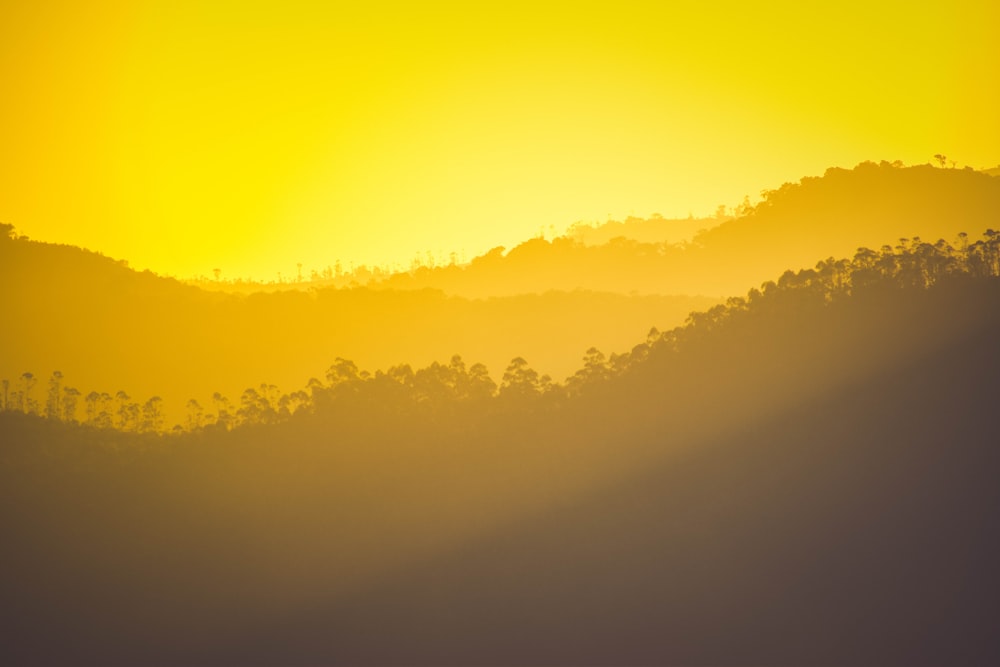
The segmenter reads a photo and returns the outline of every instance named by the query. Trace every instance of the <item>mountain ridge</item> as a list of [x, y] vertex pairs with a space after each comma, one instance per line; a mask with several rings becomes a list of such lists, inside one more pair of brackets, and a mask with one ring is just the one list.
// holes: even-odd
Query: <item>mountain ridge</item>
[[990, 408], [1000, 377], [995, 341], [1000, 333], [1000, 286], [996, 278], [944, 274], [929, 288], [912, 286], [903, 260], [891, 273], [830, 302], [809, 273], [791, 278], [638, 347], [624, 373], [601, 377], [593, 363], [581, 389], [560, 402], [510, 392], [491, 413], [475, 400], [450, 413], [448, 399], [417, 400], [407, 409], [383, 392], [367, 395], [349, 367], [326, 387], [331, 403], [284, 423], [253, 425], [162, 438], [58, 425], [20, 414], [0, 414], [1, 430], [14, 436], [0, 454], [2, 506], [32, 508], [30, 523], [6, 512], [0, 587], [14, 603], [0, 607], [15, 640], [2, 649], [9, 660], [25, 664], [80, 661], [127, 665], [157, 659], [188, 664], [650, 664], [810, 663], [829, 664], [983, 664], [1000, 654], [988, 619], [999, 581], [994, 571], [998, 458]]
[[[188, 399], [207, 407], [216, 391], [234, 401], [244, 389], [264, 384], [298, 388], [338, 357], [352, 359], [366, 369], [386, 369], [403, 362], [419, 366], [461, 355], [471, 363], [484, 362], [497, 380], [512, 358], [522, 358], [557, 381], [574, 373], [586, 351], [594, 347], [606, 354], [624, 353], [652, 327], [664, 330], [680, 324], [687, 315], [723, 302], [723, 297], [677, 295], [684, 288], [691, 294], [740, 294], [791, 269], [812, 267], [839, 244], [846, 259], [854, 255], [860, 236], [879, 237], [873, 248], [899, 243], [887, 233], [907, 229], [907, 243], [919, 244], [916, 231], [930, 241], [993, 224], [1000, 209], [1000, 181], [979, 171], [909, 166], [864, 163], [850, 170], [835, 168], [765, 194], [764, 201], [681, 245], [645, 243], [619, 238], [599, 246], [585, 246], [569, 238], [531, 239], [506, 252], [497, 248], [464, 266], [428, 267], [348, 289], [283, 290], [240, 295], [193, 287], [179, 281], [129, 269], [126, 262], [88, 251], [16, 238], [8, 224], [0, 232], [0, 296], [14, 325], [0, 329], [0, 376], [15, 381], [25, 372], [44, 374], [57, 370], [86, 395], [91, 391], [164, 398], [169, 423], [183, 423]], [[968, 236], [953, 239], [955, 247], [970, 242]]]

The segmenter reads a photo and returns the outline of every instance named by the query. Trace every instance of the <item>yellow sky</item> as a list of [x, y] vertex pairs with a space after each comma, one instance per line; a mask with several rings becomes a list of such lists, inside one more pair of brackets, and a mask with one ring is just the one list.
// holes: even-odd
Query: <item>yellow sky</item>
[[910, 2], [772, 3], [723, 2], [589, 3], [469, 3], [191, 2], [63, 2], [0, 2], [0, 218], [34, 239], [78, 244], [159, 272], [182, 276], [212, 273], [263, 279], [342, 262], [408, 264], [417, 252], [464, 251], [468, 257], [499, 244], [511, 246], [544, 228], [637, 215], [697, 216], [790, 180], [870, 159], [923, 163], [939, 152], [979, 169], [1000, 163], [1000, 91], [994, 38], [1000, 26], [1000, 2], [957, 1], [928, 8]]

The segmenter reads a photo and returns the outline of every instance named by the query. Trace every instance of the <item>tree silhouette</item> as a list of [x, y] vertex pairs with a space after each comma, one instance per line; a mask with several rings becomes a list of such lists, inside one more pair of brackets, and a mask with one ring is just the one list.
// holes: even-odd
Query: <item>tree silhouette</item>
[[[293, 420], [300, 414], [334, 414], [337, 419], [376, 420], [385, 415], [420, 415], [430, 423], [443, 424], [463, 414], [504, 414], [524, 408], [527, 413], [558, 408], [571, 400], [594, 400], [601, 393], [589, 390], [610, 385], [658, 356], [704, 346], [714, 333], [731, 330], [735, 323], [773, 312], [819, 313], [823, 308], [857, 296], [886, 296], [897, 290], [927, 290], [941, 283], [992, 279], [1000, 276], [1000, 232], [990, 228], [974, 243], [962, 232], [953, 245], [941, 239], [930, 244], [917, 235], [900, 238], [895, 245], [884, 244], [879, 250], [859, 247], [851, 259], [829, 257], [816, 263], [814, 268], [787, 272], [740, 297], [734, 297], [705, 311], [693, 311], [684, 325], [664, 333], [654, 328], [630, 352], [607, 356], [594, 346], [586, 350], [581, 367], [561, 385], [532, 369], [520, 355], [511, 360], [498, 387], [481, 362], [468, 367], [460, 355], [453, 355], [447, 364], [436, 362], [416, 370], [404, 363], [370, 375], [350, 360], [338, 356], [325, 375], [326, 382], [312, 377], [304, 389], [283, 395], [274, 384], [262, 383], [243, 392], [237, 411], [218, 391], [212, 397], [215, 413], [208, 416], [195, 398], [187, 402], [188, 417], [182, 430], [195, 431], [210, 425], [223, 429]], [[163, 401], [158, 395], [141, 404], [121, 390], [113, 396], [95, 390], [85, 395], [85, 423], [93, 427], [142, 432], [163, 432]], [[32, 395], [36, 377], [29, 371], [20, 375], [15, 392], [3, 381], [3, 410], [42, 415], [52, 420], [75, 421], [80, 391], [64, 385], [63, 373], [53, 371], [42, 411]], [[779, 192], [769, 199], [788, 196]]]
[[216, 412], [216, 425], [227, 430], [231, 429], [235, 424], [235, 414], [231, 402], [219, 392], [215, 392], [212, 397]]
[[114, 424], [113, 415], [113, 399], [111, 395], [105, 392], [101, 392], [98, 396], [98, 403], [99, 407], [96, 419], [96, 425], [100, 428], [113, 428]]
[[510, 363], [504, 373], [499, 390], [499, 397], [508, 402], [513, 402], [522, 404], [538, 396], [542, 391], [541, 379], [536, 371], [530, 367], [525, 359], [521, 357], [515, 357]]
[[584, 364], [568, 381], [568, 388], [571, 393], [579, 393], [584, 387], [602, 382], [610, 376], [610, 372], [607, 357], [594, 346], [587, 350], [583, 359]]
[[129, 403], [131, 399], [129, 395], [124, 390], [119, 390], [115, 395], [117, 420], [117, 427], [122, 430], [127, 430], [127, 428], [132, 421], [132, 414]]
[[54, 371], [49, 381], [46, 403], [45, 416], [50, 419], [57, 420], [61, 418], [61, 384], [63, 377], [62, 372], [58, 371]]
[[81, 394], [76, 388], [70, 387], [64, 387], [62, 398], [62, 417], [64, 421], [71, 423], [76, 422], [76, 414], [78, 399]]
[[90, 391], [85, 398], [86, 423], [92, 425], [96, 425], [100, 398], [100, 394], [96, 391]]
[[142, 407], [142, 419], [139, 430], [142, 432], [157, 432], [161, 430], [163, 426], [162, 403], [162, 398], [155, 396], [146, 401]]
[[37, 407], [31, 397], [31, 391], [36, 383], [36, 377], [30, 372], [26, 372], [21, 375], [21, 384], [22, 388], [20, 393], [21, 411], [28, 413], [37, 413]]
[[188, 412], [187, 423], [187, 428], [192, 431], [200, 429], [204, 423], [204, 410], [198, 401], [194, 399], [191, 399], [187, 402], [186, 407]]

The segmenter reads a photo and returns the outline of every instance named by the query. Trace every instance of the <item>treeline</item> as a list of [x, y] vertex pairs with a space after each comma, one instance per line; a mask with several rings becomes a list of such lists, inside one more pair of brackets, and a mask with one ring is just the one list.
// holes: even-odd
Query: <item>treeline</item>
[[[86, 427], [15, 412], [0, 413], [1, 617], [10, 640], [0, 643], [3, 664], [470, 664], [491, 655], [497, 664], [806, 664], [821, 658], [840, 664], [996, 664], [999, 648], [991, 613], [1000, 590], [995, 532], [1000, 456], [995, 435], [1000, 320], [997, 233], [963, 244], [900, 243], [791, 273], [609, 358], [594, 350], [570, 382], [554, 383], [519, 360], [497, 381], [462, 360], [369, 373], [343, 358], [294, 397], [259, 384], [224, 408], [232, 420], [220, 420], [215, 403], [204, 406], [202, 427], [169, 436]], [[45, 413], [42, 380], [29, 394]], [[734, 629], [725, 642], [717, 640], [721, 626]]]
[[474, 298], [543, 291], [585, 289], [624, 293], [701, 294], [728, 296], [785, 268], [800, 268], [821, 254], [845, 255], [855, 248], [906, 233], [924, 235], [956, 234], [960, 229], [980, 229], [991, 223], [1000, 207], [1000, 181], [985, 172], [883, 161], [861, 163], [853, 169], [831, 168], [822, 175], [761, 192], [761, 201], [753, 206], [747, 196], [737, 208], [719, 207], [714, 218], [671, 220], [655, 215], [648, 219], [632, 218], [597, 225], [576, 223], [564, 235], [529, 239], [512, 248], [497, 247], [466, 262], [453, 253], [448, 260], [417, 257], [408, 269], [360, 266], [344, 269], [339, 262], [306, 278], [265, 283], [200, 279], [192, 282], [200, 287], [242, 292], [313, 287], [367, 287], [379, 289], [440, 289], [452, 295]]
[[622, 221], [610, 220], [604, 223], [590, 223], [578, 222], [571, 225], [564, 235], [587, 246], [603, 245], [617, 238], [623, 238], [644, 243], [658, 243], [679, 244], [689, 241], [700, 231], [714, 227], [739, 215], [747, 214], [752, 209], [747, 196], [745, 203], [733, 209], [720, 204], [713, 217], [705, 218], [668, 219], [659, 214], [654, 214], [648, 218], [642, 218], [631, 216]]
[[743, 203], [732, 218], [721, 213], [716, 225], [701, 225], [704, 229], [685, 242], [651, 241], [623, 226], [623, 233], [594, 246], [572, 234], [548, 240], [536, 237], [510, 249], [498, 247], [471, 260], [467, 265], [425, 266], [387, 276], [369, 276], [364, 283], [373, 288], [411, 289], [434, 288], [456, 295], [475, 298], [548, 289], [591, 289], [623, 293], [694, 294], [730, 296], [785, 269], [807, 268], [817, 256], [845, 256], [858, 248], [905, 235], [952, 238], [964, 229], [983, 229], [993, 224], [1000, 209], [1000, 179], [971, 169], [945, 169], [924, 165], [910, 167], [884, 161], [863, 163], [852, 169], [830, 168], [822, 176], [805, 178], [762, 193], [759, 204]]
[[[70, 423], [80, 423], [99, 428], [142, 433], [161, 432], [164, 424], [163, 401], [159, 396], [154, 396], [143, 402], [135, 401], [126, 392], [119, 390], [113, 396], [105, 392], [92, 391], [84, 395], [77, 388], [67, 385], [62, 372], [57, 370], [52, 373], [45, 388], [44, 403], [34, 394], [38, 379], [32, 372], [25, 372], [13, 382], [5, 378], [0, 381], [3, 393], [0, 411], [18, 412], [43, 416], [48, 419]], [[82, 419], [80, 413], [81, 403], [83, 410]]]
[[[542, 411], [559, 405], [567, 399], [596, 389], [642, 365], [652, 355], [696, 345], [705, 334], [737, 318], [759, 315], [781, 306], [804, 311], [854, 296], [899, 289], [926, 289], [943, 282], [1000, 277], [1000, 232], [989, 228], [981, 239], [972, 241], [962, 232], [955, 246], [942, 240], [930, 244], [917, 237], [900, 239], [896, 246], [884, 245], [878, 250], [860, 248], [851, 259], [825, 259], [809, 270], [787, 271], [779, 278], [703, 312], [692, 312], [685, 325], [663, 333], [651, 329], [647, 340], [625, 353], [606, 355], [593, 346], [586, 352], [581, 369], [561, 383], [533, 369], [523, 357], [516, 357], [508, 364], [498, 385], [483, 363], [468, 364], [457, 354], [446, 364], [436, 362], [415, 371], [408, 363], [369, 373], [348, 359], [338, 358], [321, 379], [311, 378], [305, 388], [284, 395], [275, 385], [266, 383], [244, 390], [235, 403], [217, 391], [208, 407], [194, 399], [187, 402], [187, 423], [174, 425], [172, 431], [230, 430], [238, 427], [285, 422], [297, 414], [350, 411], [378, 405], [380, 412], [396, 416], [418, 412], [442, 421], [456, 418], [458, 412], [479, 414]], [[35, 375], [24, 372], [8, 396], [9, 382], [3, 379], [3, 409], [43, 415], [51, 419], [134, 432], [158, 432], [163, 430], [162, 400], [156, 395], [140, 405], [121, 390], [114, 395], [92, 392], [83, 397], [77, 389], [65, 385], [62, 373], [55, 371], [49, 380], [44, 407], [34, 398]], [[83, 418], [77, 412], [82, 397]]]
[[[448, 280], [465, 274], [465, 270], [470, 264], [463, 253], [453, 252], [437, 257], [430, 252], [415, 255], [407, 268], [397, 265], [345, 265], [339, 260], [321, 269], [309, 269], [304, 272], [301, 263], [294, 274], [279, 274], [277, 280], [261, 281], [245, 278], [223, 276], [220, 268], [216, 270], [214, 277], [198, 276], [184, 282], [207, 290], [249, 294], [253, 292], [334, 287], [339, 288], [375, 287], [406, 284], [409, 279], [419, 277], [426, 279], [431, 276]], [[741, 215], [749, 214], [753, 209], [746, 197], [744, 203], [733, 209], [720, 204], [713, 218], [699, 218], [669, 219], [655, 213], [647, 219], [631, 216], [622, 221], [612, 220], [602, 223], [575, 222], [562, 234], [557, 234], [552, 226], [547, 235], [544, 229], [537, 237], [518, 245], [533, 245], [548, 238], [551, 245], [564, 246], [568, 240], [576, 248], [605, 245], [619, 238], [646, 244], [669, 246], [685, 244], [698, 233]], [[479, 257], [493, 256], [507, 249], [494, 249]]]
[[[852, 169], [837, 169], [770, 192], [760, 204], [708, 231], [686, 245], [652, 244], [624, 238], [597, 246], [585, 246], [570, 238], [534, 239], [508, 251], [497, 249], [464, 266], [423, 268], [355, 289], [318, 288], [243, 295], [198, 289], [77, 248], [0, 237], [0, 297], [7, 323], [0, 328], [0, 375], [15, 384], [26, 369], [39, 375], [38, 394], [52, 369], [59, 369], [73, 386], [115, 394], [119, 388], [137, 397], [162, 397], [165, 427], [188, 426], [187, 399], [197, 399], [204, 415], [219, 416], [213, 392], [230, 398], [238, 411], [241, 392], [265, 379], [284, 390], [301, 387], [338, 355], [370, 370], [409, 362], [415, 370], [460, 352], [467, 362], [484, 362], [497, 382], [512, 358], [522, 356], [540, 373], [561, 381], [577, 371], [580, 357], [591, 346], [610, 354], [627, 351], [652, 327], [670, 331], [694, 311], [703, 311], [791, 269], [809, 269], [821, 257], [852, 257], [856, 249], [905, 236], [947, 240], [960, 249], [957, 233], [995, 227], [1000, 207], [1000, 179], [978, 171], [867, 163]], [[83, 396], [76, 419], [85, 419]]]
[[713, 306], [720, 299], [677, 295], [633, 295], [604, 292], [547, 292], [474, 300], [449, 296], [440, 290], [340, 289], [293, 290], [243, 295], [207, 291], [150, 273], [131, 270], [124, 264], [78, 248], [0, 237], [0, 297], [6, 322], [0, 329], [0, 375], [15, 384], [26, 369], [38, 375], [38, 394], [50, 371], [57, 369], [77, 388], [113, 394], [120, 389], [135, 397], [162, 397], [166, 425], [187, 424], [186, 400], [196, 398], [207, 411], [214, 411], [214, 391], [236, 400], [245, 387], [258, 387], [261, 377], [286, 390], [301, 386], [338, 356], [354, 360], [361, 368], [385, 368], [403, 362], [422, 367], [460, 351], [465, 359], [481, 362], [499, 373], [514, 356], [523, 356], [541, 371], [561, 380], [575, 371], [580, 354], [591, 346], [618, 351], [627, 349], [653, 325], [665, 329], [681, 323], [689, 312]]

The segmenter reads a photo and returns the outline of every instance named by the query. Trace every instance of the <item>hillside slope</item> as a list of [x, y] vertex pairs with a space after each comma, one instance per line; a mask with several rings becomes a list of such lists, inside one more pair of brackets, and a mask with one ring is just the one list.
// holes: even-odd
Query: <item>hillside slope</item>
[[702, 231], [686, 244], [652, 243], [621, 237], [600, 245], [585, 245], [570, 237], [529, 240], [505, 252], [501, 247], [472, 260], [467, 266], [426, 268], [377, 281], [382, 286], [406, 289], [430, 287], [466, 297], [535, 291], [541, 286], [556, 289], [590, 289], [628, 293], [736, 295], [784, 271], [810, 268], [827, 257], [851, 257], [859, 247], [895, 246], [901, 238], [956, 244], [959, 232], [975, 237], [996, 226], [1000, 210], [1000, 180], [971, 169], [940, 169], [926, 165], [910, 167], [867, 162], [849, 170], [831, 167], [823, 176], [805, 178], [764, 193], [764, 200], [748, 213]]
[[643, 349], [625, 373], [593, 381], [558, 403], [501, 401], [439, 411], [433, 402], [401, 411], [392, 396], [355, 394], [351, 384], [328, 406], [276, 426], [217, 430], [164, 439], [98, 431], [3, 413], [0, 428], [9, 437], [0, 457], [0, 503], [7, 546], [0, 554], [3, 622], [14, 638], [1, 648], [5, 662], [243, 664], [992, 664], [1000, 658], [995, 634], [1000, 460], [992, 407], [1000, 385], [1000, 283], [958, 275], [925, 290], [878, 284], [832, 302], [808, 288], [780, 287], [726, 319], [693, 325]]
[[521, 525], [436, 562], [416, 567], [365, 594], [294, 617], [277, 634], [256, 633], [221, 654], [239, 660], [389, 664], [712, 665], [733, 664], [898, 665], [993, 664], [1000, 659], [997, 620], [1000, 495], [1000, 458], [992, 416], [1000, 369], [995, 347], [1000, 329], [994, 328], [949, 349], [819, 397], [789, 411], [743, 427], [740, 434], [703, 443], [699, 451], [676, 464], [659, 467], [568, 508]]
[[1000, 180], [977, 171], [865, 163], [852, 170], [835, 169], [772, 192], [750, 213], [703, 232], [685, 246], [620, 239], [588, 247], [568, 238], [530, 240], [507, 252], [497, 249], [463, 266], [423, 268], [362, 287], [238, 295], [202, 290], [148, 273], [133, 273], [125, 264], [70, 247], [0, 237], [0, 298], [8, 325], [0, 328], [0, 376], [16, 384], [26, 371], [42, 382], [59, 370], [69, 386], [114, 396], [120, 391], [141, 402], [157, 394], [163, 399], [167, 428], [187, 420], [185, 405], [190, 398], [211, 411], [216, 391], [236, 404], [244, 390], [266, 383], [293, 392], [341, 357], [372, 371], [404, 363], [419, 367], [460, 354], [468, 363], [483, 362], [498, 381], [512, 358], [521, 357], [558, 381], [575, 371], [584, 352], [593, 346], [607, 354], [625, 352], [651, 328], [670, 329], [689, 315], [791, 269], [813, 266], [826, 256], [852, 256], [859, 246], [897, 245], [900, 235], [932, 242], [942, 238], [960, 248], [959, 231], [975, 237], [996, 223], [1000, 208]]
[[[667, 328], [680, 324], [690, 312], [712, 306], [718, 299], [678, 296], [637, 296], [591, 292], [552, 292], [474, 300], [451, 297], [434, 290], [402, 291], [360, 288], [264, 293], [241, 296], [201, 290], [168, 278], [132, 271], [123, 263], [75, 248], [0, 237], [0, 296], [6, 325], [0, 327], [0, 375], [16, 385], [21, 374], [31, 371], [42, 383], [57, 369], [69, 384], [84, 392], [124, 393], [143, 400], [158, 394], [164, 400], [170, 425], [185, 421], [185, 403], [193, 397], [210, 410], [212, 393], [219, 392], [237, 404], [243, 390], [267, 382], [290, 392], [305, 386], [310, 376], [321, 376], [337, 357], [348, 358], [373, 371], [404, 363], [420, 366], [460, 355], [472, 362], [484, 362], [498, 381], [511, 358], [526, 357], [536, 369], [559, 380], [575, 371], [586, 349], [596, 345], [608, 353], [626, 351], [652, 327]], [[43, 400], [44, 385], [34, 398]]]

